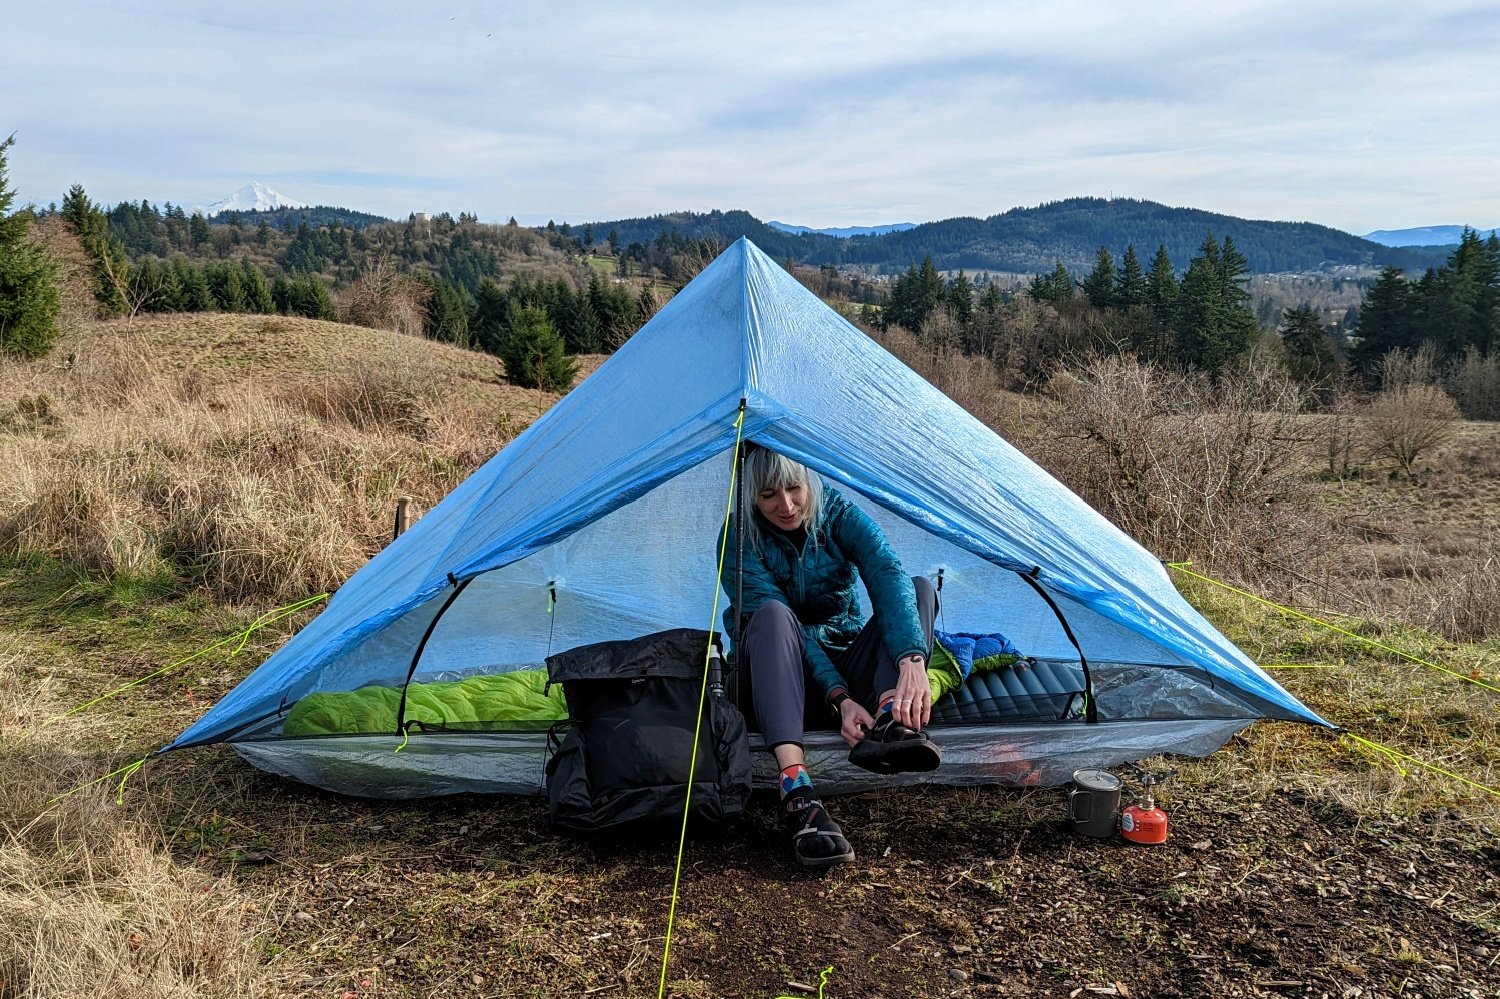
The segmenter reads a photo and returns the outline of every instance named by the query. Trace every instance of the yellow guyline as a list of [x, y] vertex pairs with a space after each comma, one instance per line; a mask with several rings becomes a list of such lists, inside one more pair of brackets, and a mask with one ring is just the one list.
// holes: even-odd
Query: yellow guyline
[[[835, 968], [831, 965], [821, 970], [817, 994], [817, 999], [824, 999], [824, 990], [828, 980]], [[797, 997], [783, 995], [775, 997], [775, 999], [797, 999]]]
[[[1247, 591], [1188, 569], [1190, 562], [1178, 563], [1165, 563], [1168, 567], [1235, 593], [1297, 618], [1305, 620], [1413, 662], [1435, 669], [1490, 691], [1500, 693], [1500, 689], [1473, 678], [1338, 627], [1307, 614], [1278, 604]], [[1500, 797], [1500, 790], [1470, 779], [1345, 730], [1342, 737], [1387, 759], [1404, 777], [1407, 771], [1402, 765], [1403, 761], [1429, 770], [1481, 791]], [[1267, 668], [1334, 668], [1325, 666], [1300, 664], [1289, 664], [1285, 666]]]
[[731, 472], [718, 561], [718, 570], [714, 578], [712, 610], [709, 627], [709, 639], [705, 654], [704, 666], [685, 799], [659, 980], [658, 999], [664, 997], [675, 913], [679, 895], [679, 886], [702, 721], [706, 697], [709, 670], [713, 648], [713, 638], [716, 628], [722, 575], [733, 513], [736, 482], [745, 415], [743, 402], [735, 422], [736, 436], [731, 463]]
[[1305, 620], [1410, 661], [1432, 668], [1495, 693], [1500, 693], [1500, 688], [1427, 660], [1357, 634], [1302, 612], [1280, 605], [1247, 591], [1188, 569], [1191, 562], [1165, 563], [1168, 567], [1268, 606], [1283, 613]]
[[[201, 657], [211, 651], [231, 643], [237, 643], [229, 655], [234, 656], [243, 650], [249, 638], [255, 631], [282, 620], [329, 597], [330, 593], [322, 593], [267, 612], [256, 619], [243, 630], [91, 700], [43, 723], [44, 728], [63, 719], [82, 712], [106, 700]], [[126, 782], [150, 759], [150, 754], [117, 770], [74, 788], [49, 800], [49, 806], [92, 785], [120, 776], [116, 800], [118, 804], [123, 804], [123, 793]]]
[[44, 723], [44, 727], [86, 710], [103, 701], [118, 695], [140, 684], [188, 663], [220, 647], [237, 641], [238, 645], [228, 654], [233, 657], [243, 650], [251, 634], [263, 627], [280, 621], [308, 607], [329, 597], [329, 593], [323, 593], [268, 612], [255, 619], [247, 628], [222, 640], [82, 704]]
[[1346, 731], [1342, 736], [1358, 745], [1366, 747], [1387, 758], [1403, 776], [1407, 775], [1406, 769], [1401, 765], [1402, 761], [1422, 767], [1479, 790], [1500, 797], [1500, 790], [1464, 777], [1455, 773], [1397, 751], [1389, 747]]

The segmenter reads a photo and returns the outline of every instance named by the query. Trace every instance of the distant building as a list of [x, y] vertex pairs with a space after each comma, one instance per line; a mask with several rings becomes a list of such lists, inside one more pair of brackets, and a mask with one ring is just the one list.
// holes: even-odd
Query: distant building
[[425, 223], [430, 222], [432, 215], [427, 212], [415, 212], [411, 214], [413, 221]]

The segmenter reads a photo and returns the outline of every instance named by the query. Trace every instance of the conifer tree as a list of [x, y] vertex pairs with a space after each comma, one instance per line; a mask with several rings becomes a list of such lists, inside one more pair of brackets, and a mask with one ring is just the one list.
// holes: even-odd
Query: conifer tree
[[577, 371], [576, 363], [565, 355], [563, 339], [541, 306], [523, 306], [517, 312], [500, 354], [505, 366], [508, 380], [518, 385], [562, 392], [571, 386]]
[[247, 311], [243, 285], [243, 271], [239, 266], [228, 263], [205, 266], [205, 274], [219, 311], [237, 313]]
[[276, 309], [271, 287], [263, 272], [247, 259], [243, 259], [242, 264], [241, 283], [245, 306], [245, 311], [254, 313], [267, 314], [275, 313]]
[[597, 318], [602, 349], [612, 350], [627, 339], [639, 326], [641, 322], [638, 304], [624, 285], [616, 285], [606, 282], [596, 273], [591, 277], [587, 290], [587, 299]]
[[336, 312], [328, 289], [321, 279], [311, 273], [293, 282], [293, 299], [296, 304], [296, 313], [306, 317], [331, 321], [336, 319]]
[[93, 274], [93, 288], [101, 318], [118, 316], [127, 312], [128, 265], [123, 248], [111, 234], [107, 217], [86, 194], [82, 186], [74, 184], [64, 198], [60, 213], [74, 230], [91, 262]]
[[1392, 349], [1415, 349], [1417, 345], [1416, 320], [1412, 306], [1411, 288], [1400, 269], [1394, 266], [1386, 266], [1367, 295], [1360, 313], [1358, 342], [1351, 352], [1351, 365], [1366, 378], [1378, 384], [1381, 359]]
[[430, 283], [431, 290], [424, 325], [424, 335], [431, 339], [466, 346], [470, 345], [470, 304], [467, 292], [462, 288], [440, 278], [431, 278]]
[[1174, 316], [1178, 359], [1187, 364], [1214, 373], [1220, 372], [1227, 363], [1248, 349], [1259, 329], [1258, 321], [1247, 306], [1248, 294], [1238, 283], [1247, 268], [1245, 261], [1228, 238], [1222, 248], [1210, 231], [1206, 237], [1181, 284]]
[[1075, 293], [1074, 283], [1065, 266], [1058, 260], [1053, 271], [1048, 274], [1035, 276], [1032, 281], [1027, 293], [1036, 300], [1057, 305], [1072, 299]]
[[271, 289], [272, 299], [276, 312], [284, 315], [292, 313], [293, 305], [293, 291], [291, 283], [284, 274], [277, 273], [271, 283]]
[[131, 267], [129, 278], [129, 297], [131, 308], [136, 311], [153, 312], [166, 311], [162, 308], [163, 290], [169, 268], [158, 263], [154, 258], [148, 256], [142, 258]]
[[152, 311], [166, 313], [186, 311], [185, 292], [182, 275], [182, 266], [186, 262], [179, 256], [161, 266], [161, 291], [152, 306]]
[[25, 358], [40, 358], [52, 348], [58, 333], [56, 322], [60, 306], [60, 294], [55, 263], [42, 250], [28, 242], [30, 212], [10, 213], [15, 194], [8, 186], [8, 151], [14, 143], [14, 135], [0, 142], [0, 353]]
[[187, 264], [183, 273], [183, 284], [187, 310], [195, 312], [209, 312], [217, 310], [218, 304], [208, 281], [204, 268]]
[[1179, 286], [1173, 265], [1165, 245], [1161, 244], [1155, 254], [1147, 278], [1147, 303], [1153, 310], [1161, 321], [1168, 322], [1175, 308], [1179, 290]]
[[1114, 303], [1115, 267], [1113, 259], [1107, 248], [1102, 245], [1098, 249], [1095, 268], [1083, 281], [1083, 291], [1089, 302], [1097, 308], [1103, 309], [1111, 307]]
[[973, 285], [961, 269], [958, 274], [949, 281], [946, 292], [946, 306], [950, 314], [961, 323], [968, 323], [974, 311], [974, 294]]
[[1006, 300], [997, 283], [992, 280], [986, 283], [985, 288], [979, 299], [977, 309], [982, 312], [997, 313]]
[[1319, 397], [1326, 393], [1337, 376], [1338, 360], [1333, 343], [1322, 325], [1319, 313], [1308, 301], [1299, 306], [1285, 310], [1284, 319], [1280, 332], [1286, 351], [1288, 369], [1293, 379]]
[[1117, 277], [1114, 290], [1114, 304], [1121, 309], [1130, 309], [1148, 304], [1149, 294], [1147, 279], [1140, 266], [1133, 244], [1128, 244]]
[[920, 329], [927, 319], [944, 301], [946, 286], [931, 257], [925, 255], [918, 273], [917, 295], [916, 300], [920, 315], [913, 317], [916, 324], [908, 328], [915, 331]]
[[569, 297], [566, 312], [561, 323], [565, 346], [568, 352], [573, 354], [601, 352], [603, 344], [601, 322], [588, 292]]
[[500, 355], [509, 327], [510, 316], [507, 293], [492, 279], [487, 277], [481, 280], [475, 295], [476, 301], [470, 324], [470, 330], [477, 346], [488, 353]]

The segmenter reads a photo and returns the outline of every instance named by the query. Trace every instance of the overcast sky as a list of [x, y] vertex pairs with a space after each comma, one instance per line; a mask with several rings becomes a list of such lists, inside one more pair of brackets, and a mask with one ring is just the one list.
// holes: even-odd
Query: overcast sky
[[254, 4], [183, 0], [28, 1], [6, 6], [0, 84], [0, 136], [16, 132], [9, 177], [22, 203], [58, 201], [74, 182], [105, 205], [128, 199], [204, 206], [257, 179], [293, 199], [403, 217], [412, 210], [475, 212], [484, 220], [580, 222], [684, 210], [746, 209], [758, 217], [821, 227], [980, 216], [1078, 195], [1135, 197], [1254, 218], [1313, 221], [1354, 232], [1439, 224], [1500, 225], [1500, 3], [1486, 2], [1017, 2], [783, 3], [374, 0], [259, 0]]

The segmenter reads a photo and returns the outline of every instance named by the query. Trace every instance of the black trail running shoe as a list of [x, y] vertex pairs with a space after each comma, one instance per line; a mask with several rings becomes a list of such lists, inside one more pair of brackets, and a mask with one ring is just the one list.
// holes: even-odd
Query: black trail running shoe
[[893, 716], [886, 712], [870, 731], [849, 753], [850, 764], [878, 774], [893, 774], [911, 772], [928, 772], [936, 769], [941, 763], [941, 751], [926, 734], [895, 722]]

